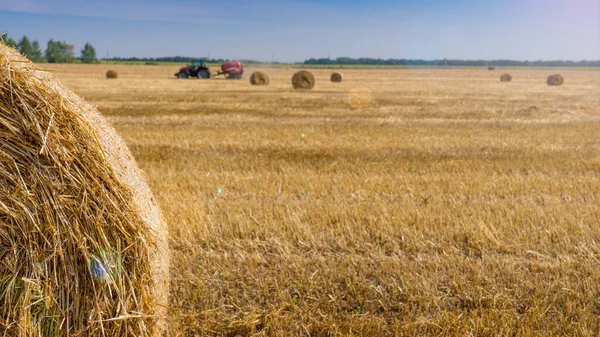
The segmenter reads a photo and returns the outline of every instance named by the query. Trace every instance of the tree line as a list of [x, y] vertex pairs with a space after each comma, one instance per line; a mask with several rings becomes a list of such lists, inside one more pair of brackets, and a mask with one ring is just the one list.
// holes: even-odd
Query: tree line
[[[151, 58], [145, 57], [141, 58], [137, 57], [115, 57], [106, 59], [103, 59], [109, 61], [124, 62], [135, 62], [158, 63], [164, 62], [179, 63], [185, 63], [195, 59], [200, 59], [200, 57], [173, 56], [172, 56], [170, 57], [163, 57]], [[208, 63], [223, 63], [228, 62], [233, 60], [231, 59], [219, 58], [212, 58], [205, 61]], [[240, 62], [247, 64], [262, 64], [266, 62], [263, 62], [254, 60], [242, 59]], [[275, 62], [275, 64], [279, 64], [279, 62]]]
[[57, 41], [50, 39], [47, 44], [45, 51], [42, 53], [39, 42], [36, 40], [31, 41], [27, 36], [24, 36], [17, 42], [6, 34], [0, 40], [7, 45], [16, 49], [22, 54], [31, 60], [35, 62], [62, 63], [72, 63], [78, 60], [83, 63], [93, 63], [97, 62], [96, 53], [95, 49], [90, 43], [86, 43], [80, 52], [80, 56], [78, 58], [75, 56], [74, 45], [70, 44], [65, 41]]
[[[119, 57], [105, 58], [104, 60], [110, 61], [125, 62], [137, 62], [158, 63], [164, 62], [179, 63], [184, 63], [194, 59], [200, 59], [196, 57], [176, 56], [172, 56], [170, 57], [158, 57], [154, 58], [150, 57]], [[229, 60], [223, 59], [208, 59], [207, 62], [212, 63], [226, 62]]]
[[[359, 58], [339, 57], [335, 59], [321, 58], [318, 59], [312, 58], [300, 63], [306, 65], [349, 65], [398, 66], [450, 66], [459, 66], [512, 67], [517, 67], [521, 66], [532, 67], [600, 67], [600, 60], [596, 61], [590, 61], [586, 60], [580, 61], [552, 60], [546, 61], [542, 60], [532, 61], [500, 60], [454, 60], [448, 59], [434, 60], [412, 59], [389, 59]], [[178, 63], [185, 63], [198, 58], [181, 56], [173, 56], [171, 57], [143, 58], [135, 57], [124, 58], [120, 57], [115, 57], [105, 60], [112, 61], [140, 62], [153, 63], [167, 62]], [[214, 58], [206, 60], [209, 63], [223, 63], [231, 61], [232, 59]], [[246, 64], [263, 64], [268, 62], [264, 62], [253, 60], [239, 60]], [[282, 64], [279, 62], [272, 62], [275, 64]]]
[[509, 67], [529, 66], [552, 67], [600, 67], [600, 60], [594, 61], [583, 60], [581, 61], [555, 60], [543, 61], [545, 60], [529, 61], [503, 60], [451, 60], [447, 59], [435, 60], [411, 59], [387, 59], [361, 58], [339, 57], [335, 59], [323, 58], [316, 59], [312, 58], [307, 60], [302, 64], [309, 65], [382, 65], [405, 66], [468, 66]]

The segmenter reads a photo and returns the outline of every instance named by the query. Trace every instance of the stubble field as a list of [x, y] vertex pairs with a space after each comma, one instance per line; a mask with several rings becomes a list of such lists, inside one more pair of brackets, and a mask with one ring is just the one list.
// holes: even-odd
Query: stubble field
[[[270, 87], [251, 87], [247, 80], [253, 69], [248, 69], [243, 81], [173, 79], [178, 67], [157, 66], [47, 65], [64, 83], [98, 107], [125, 139], [146, 175], [170, 227], [171, 263], [171, 336], [538, 336], [598, 336], [600, 325], [600, 71], [561, 70], [566, 82], [562, 87], [547, 87], [544, 80], [554, 70], [510, 70], [514, 82], [500, 83], [501, 70], [461, 69], [343, 70], [345, 81], [340, 84], [329, 83], [330, 70], [314, 70], [318, 85], [310, 92], [294, 91], [289, 83], [294, 69], [264, 69], [271, 77]], [[110, 68], [119, 71], [118, 80], [105, 80], [104, 73]]]

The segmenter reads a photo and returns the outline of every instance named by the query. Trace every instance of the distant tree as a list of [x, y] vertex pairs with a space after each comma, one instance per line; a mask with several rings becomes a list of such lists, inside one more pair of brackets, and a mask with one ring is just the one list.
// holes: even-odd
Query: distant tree
[[39, 43], [37, 40], [34, 40], [31, 45], [31, 55], [30, 59], [35, 62], [41, 62], [42, 60], [42, 54]]
[[69, 63], [73, 62], [74, 58], [74, 46], [63, 41], [64, 42], [51, 40], [48, 41], [47, 47], [45, 53], [46, 58], [49, 63]]
[[8, 38], [6, 42], [7, 45], [13, 48], [17, 48], [17, 43], [14, 39], [10, 38]]
[[31, 43], [27, 37], [28, 36], [23, 36], [19, 42], [18, 43], [18, 48], [21, 53], [25, 56], [30, 59], [32, 58], [32, 47]]
[[81, 59], [83, 63], [92, 63], [96, 61], [96, 53], [95, 49], [90, 43], [86, 43], [84, 47], [81, 51]]
[[2, 37], [2, 41], [8, 46], [15, 48], [17, 47], [17, 44], [15, 40], [9, 37], [7, 33], [2, 33], [4, 34], [0, 34], [0, 37]]
[[59, 58], [59, 54], [57, 44], [53, 39], [50, 39], [47, 44], [47, 47], [45, 51], [45, 57], [47, 61], [47, 62], [52, 63], [57, 63], [57, 62]]
[[57, 42], [58, 48], [60, 52], [60, 57], [61, 63], [72, 63], [75, 58], [74, 45], [70, 44], [68, 44], [64, 41], [60, 42], [61, 41]]

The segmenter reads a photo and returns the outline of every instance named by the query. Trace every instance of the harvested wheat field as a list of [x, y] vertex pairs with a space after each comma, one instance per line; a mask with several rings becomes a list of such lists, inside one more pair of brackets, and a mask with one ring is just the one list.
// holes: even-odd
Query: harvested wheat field
[[[176, 81], [173, 66], [109, 66], [119, 72], [119, 81], [105, 81], [106, 65], [47, 65], [64, 83], [98, 107], [124, 138], [149, 181], [169, 226], [171, 254], [171, 284], [170, 323], [172, 336], [556, 336], [597, 336], [600, 330], [600, 72], [560, 69], [568, 84], [550, 88], [545, 81], [553, 69], [510, 69], [517, 81], [508, 86], [486, 69], [344, 70], [344, 83], [330, 83], [331, 71], [310, 69], [318, 83], [312, 91], [294, 91], [289, 81], [296, 69], [269, 69], [270, 87], [251, 86], [247, 81], [205, 80]], [[367, 104], [352, 107], [352, 93], [371, 91]]]

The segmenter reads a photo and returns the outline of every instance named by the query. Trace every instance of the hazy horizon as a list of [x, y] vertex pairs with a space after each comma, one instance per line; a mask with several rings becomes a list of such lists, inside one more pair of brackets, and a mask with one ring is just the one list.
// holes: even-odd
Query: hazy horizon
[[484, 2], [472, 0], [379, 1], [367, 2], [331, 0], [323, 1], [266, 0], [249, 3], [238, 0], [216, 5], [205, 1], [177, 0], [168, 4], [155, 0], [142, 2], [137, 0], [94, 0], [83, 3], [76, 0], [45, 1], [41, 0], [7, 0], [0, 4], [0, 30], [16, 40], [25, 34], [31, 39], [38, 39], [43, 51], [49, 38], [74, 44], [77, 54], [87, 41], [96, 47], [97, 57], [127, 57], [208, 56], [212, 58], [251, 59], [262, 61], [299, 62], [309, 58], [366, 57], [388, 59], [452, 59], [487, 60], [500, 59], [523, 60], [600, 60], [600, 0], [572, 0], [567, 3], [560, 0], [491, 0]]

